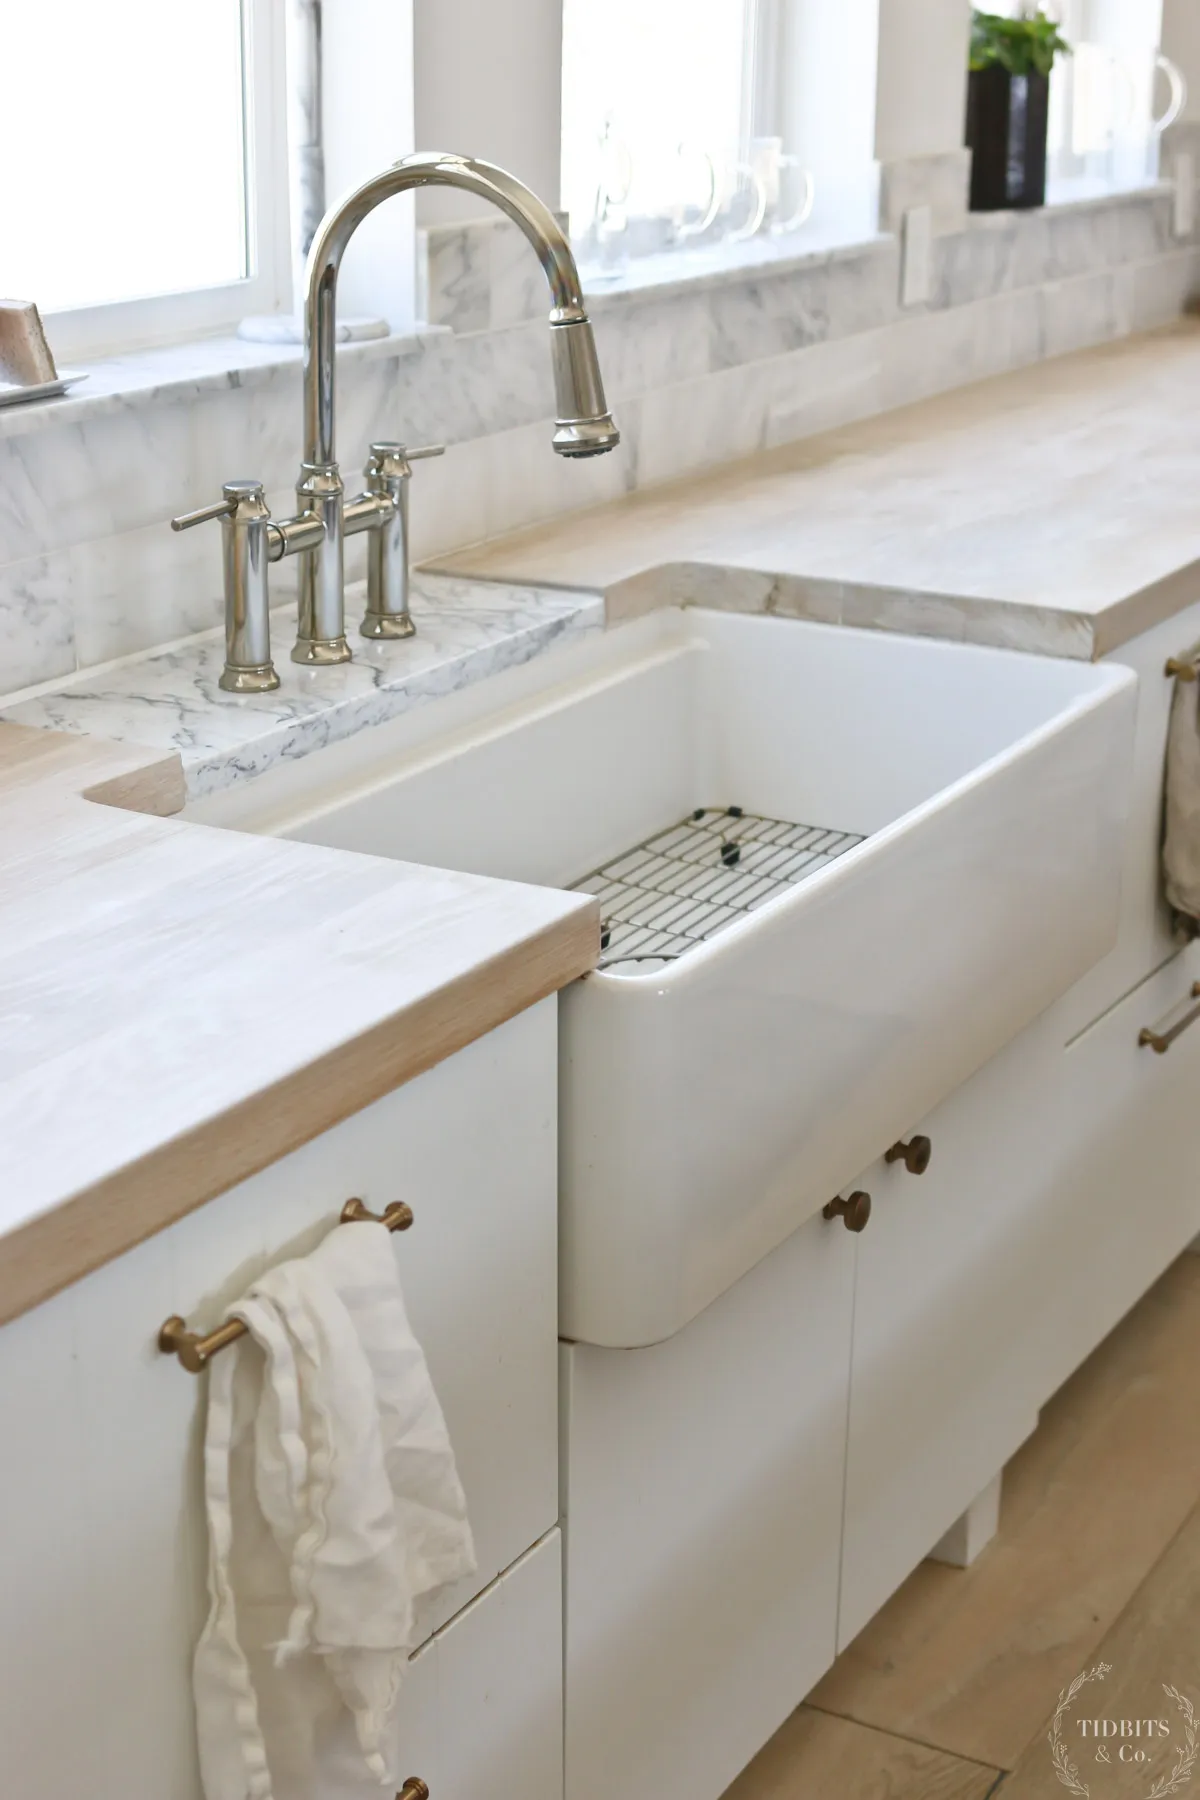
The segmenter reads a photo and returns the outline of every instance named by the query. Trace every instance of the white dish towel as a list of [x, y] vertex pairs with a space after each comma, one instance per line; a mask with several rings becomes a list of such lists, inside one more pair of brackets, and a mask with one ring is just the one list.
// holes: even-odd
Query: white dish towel
[[335, 1228], [310, 1256], [270, 1269], [233, 1309], [250, 1333], [216, 1356], [211, 1366], [204, 1462], [211, 1609], [196, 1652], [194, 1679], [201, 1768], [207, 1800], [349, 1800], [394, 1793], [400, 1782], [392, 1730], [398, 1691], [414, 1636], [416, 1604], [421, 1597], [472, 1572], [475, 1564], [465, 1502], [443, 1416], [422, 1353], [408, 1322], [390, 1234], [383, 1225], [358, 1221]]
[[[1175, 678], [1168, 729], [1165, 778], [1164, 828], [1162, 854], [1165, 897], [1181, 921], [1200, 922], [1200, 681]], [[1180, 661], [1195, 666], [1200, 657], [1200, 645], [1194, 646]]]

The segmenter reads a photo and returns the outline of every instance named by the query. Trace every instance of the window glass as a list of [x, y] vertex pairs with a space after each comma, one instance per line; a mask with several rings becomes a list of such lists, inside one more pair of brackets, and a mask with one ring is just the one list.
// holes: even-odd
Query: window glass
[[1158, 55], [1162, 0], [1056, 0], [1063, 33], [1073, 47], [1073, 55], [1060, 60], [1052, 81], [1048, 172], [1052, 186], [1081, 191], [1136, 184], [1157, 176], [1159, 139], [1172, 101], [1174, 74]]
[[[1051, 78], [1048, 147], [1048, 182], [1050, 197], [1065, 199], [1139, 184], [1157, 177], [1161, 132], [1181, 110], [1185, 95], [1178, 72], [1159, 53], [1163, 0], [1042, 0], [1042, 10], [1056, 19], [1074, 54], [1058, 58]], [[1030, 9], [1022, 0], [994, 0], [989, 9], [1015, 17]]]
[[170, 0], [42, 0], [42, 4], [6, 7], [3, 29], [4, 99], [0, 112], [0, 166], [5, 170], [0, 285], [7, 294], [33, 300], [46, 312], [228, 285], [249, 276], [244, 38], [240, 0], [205, 0], [202, 8]]

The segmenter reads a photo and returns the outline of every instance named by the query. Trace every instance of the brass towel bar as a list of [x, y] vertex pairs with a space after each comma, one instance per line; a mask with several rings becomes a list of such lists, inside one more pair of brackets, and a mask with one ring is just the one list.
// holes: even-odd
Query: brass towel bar
[[[1171, 1046], [1186, 1030], [1200, 1019], [1200, 1005], [1193, 1008], [1166, 1032], [1160, 1033], [1149, 1027], [1144, 1028], [1139, 1032], [1138, 1043], [1140, 1047], [1150, 1047], [1158, 1054], [1165, 1054]], [[1195, 1000], [1200, 998], [1200, 980], [1193, 983], [1190, 992], [1190, 997]]]
[[[185, 1320], [174, 1314], [165, 1321], [158, 1335], [158, 1347], [163, 1353], [176, 1355], [184, 1368], [193, 1373], [200, 1373], [215, 1354], [247, 1333], [247, 1327], [240, 1319], [232, 1318], [206, 1336], [187, 1331]], [[382, 1223], [392, 1232], [407, 1230], [413, 1223], [414, 1216], [411, 1207], [402, 1202], [391, 1203], [381, 1216], [371, 1213], [359, 1198], [347, 1200], [340, 1215], [341, 1223], [368, 1221]]]
[[1169, 677], [1174, 677], [1186, 682], [1195, 682], [1198, 678], [1198, 670], [1195, 664], [1172, 656], [1165, 663], [1164, 674]]

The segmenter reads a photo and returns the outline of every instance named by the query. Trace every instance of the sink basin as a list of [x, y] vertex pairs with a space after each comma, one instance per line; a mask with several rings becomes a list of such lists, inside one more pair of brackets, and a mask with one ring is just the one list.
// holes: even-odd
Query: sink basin
[[290, 773], [292, 793], [255, 816], [249, 789], [234, 824], [346, 848], [601, 893], [609, 963], [561, 996], [562, 1334], [601, 1345], [636, 1346], [671, 1336], [924, 1116], [1104, 954], [1115, 939], [1135, 682], [1131, 671], [898, 635], [688, 609], [628, 624], [402, 721], [408, 735], [354, 739], [354, 758], [322, 773], [323, 751]]

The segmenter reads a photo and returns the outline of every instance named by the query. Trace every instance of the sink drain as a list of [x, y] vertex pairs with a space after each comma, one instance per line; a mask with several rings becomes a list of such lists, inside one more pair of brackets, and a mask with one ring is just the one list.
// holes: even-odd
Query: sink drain
[[697, 809], [685, 819], [608, 862], [572, 886], [599, 898], [602, 914], [602, 970], [630, 963], [640, 973], [647, 962], [669, 963], [801, 881], [863, 841], [863, 836], [752, 815], [735, 806], [720, 809]]

